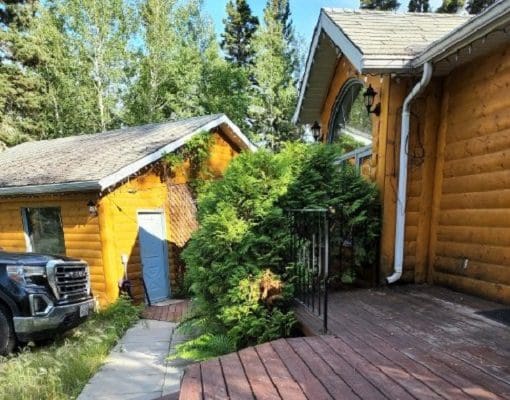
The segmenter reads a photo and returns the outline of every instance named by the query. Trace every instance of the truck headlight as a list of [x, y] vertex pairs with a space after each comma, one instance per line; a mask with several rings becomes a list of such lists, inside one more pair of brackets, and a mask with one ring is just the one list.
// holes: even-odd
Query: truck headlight
[[6, 271], [9, 278], [18, 283], [23, 284], [32, 283], [32, 277], [46, 277], [46, 266], [27, 266], [15, 265], [13, 266], [7, 266]]

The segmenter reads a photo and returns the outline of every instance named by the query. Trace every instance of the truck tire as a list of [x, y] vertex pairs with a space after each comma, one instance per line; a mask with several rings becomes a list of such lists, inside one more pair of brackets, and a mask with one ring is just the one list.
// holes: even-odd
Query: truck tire
[[0, 304], [0, 356], [6, 356], [12, 352], [16, 344], [16, 339], [10, 315]]

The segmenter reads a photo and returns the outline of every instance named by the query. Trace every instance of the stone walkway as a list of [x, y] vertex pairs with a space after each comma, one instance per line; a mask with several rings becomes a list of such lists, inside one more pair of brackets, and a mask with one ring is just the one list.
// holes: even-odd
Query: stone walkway
[[112, 351], [101, 369], [96, 373], [85, 387], [77, 400], [150, 400], [177, 393], [179, 391], [180, 383], [184, 368], [188, 363], [183, 360], [166, 361], [168, 354], [172, 352], [176, 345], [185, 339], [176, 333], [175, 329], [178, 324], [171, 322], [148, 320], [141, 320], [136, 325], [129, 329]]

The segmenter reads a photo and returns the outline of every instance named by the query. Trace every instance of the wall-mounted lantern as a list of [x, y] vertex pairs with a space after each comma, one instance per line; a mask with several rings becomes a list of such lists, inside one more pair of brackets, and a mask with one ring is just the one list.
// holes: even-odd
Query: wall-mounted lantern
[[320, 125], [316, 120], [312, 126], [311, 125], [311, 130], [313, 137], [316, 142], [319, 141], [320, 141], [322, 135], [321, 134], [321, 127]]
[[87, 203], [88, 212], [90, 217], [97, 217], [98, 215], [98, 211], [96, 203], [91, 200]]
[[366, 90], [363, 95], [364, 97], [364, 101], [368, 114], [372, 113], [379, 117], [381, 110], [381, 106], [380, 102], [372, 109], [374, 102], [375, 97], [378, 93], [373, 89], [371, 85], [369, 84], [368, 88]]

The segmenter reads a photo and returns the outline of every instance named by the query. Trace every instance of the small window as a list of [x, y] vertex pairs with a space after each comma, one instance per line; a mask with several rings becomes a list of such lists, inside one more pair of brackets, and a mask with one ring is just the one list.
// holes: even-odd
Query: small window
[[22, 212], [25, 231], [28, 237], [27, 250], [33, 252], [65, 255], [65, 246], [62, 219], [61, 218], [61, 211], [59, 207], [45, 207], [43, 208], [23, 208]]

